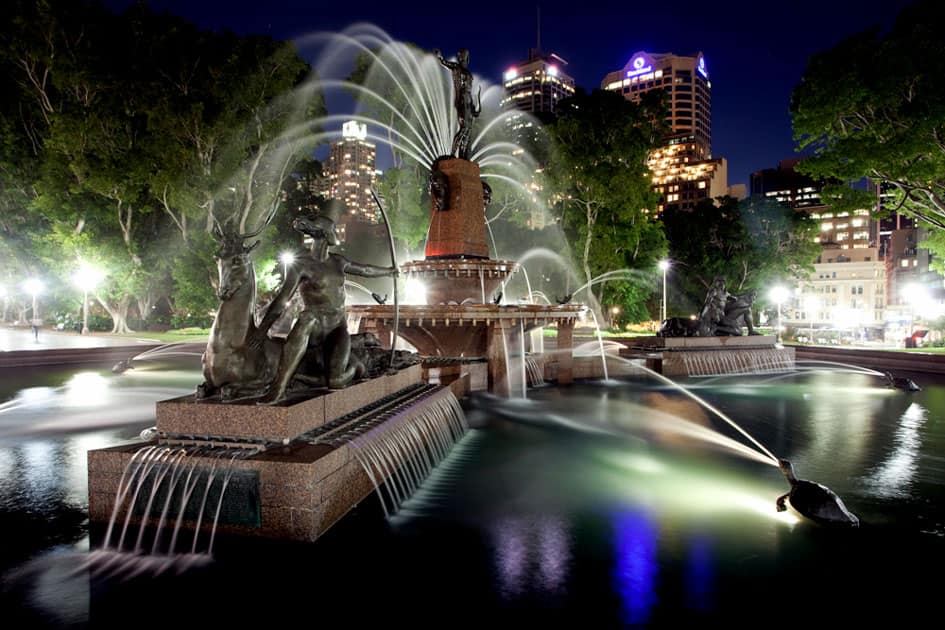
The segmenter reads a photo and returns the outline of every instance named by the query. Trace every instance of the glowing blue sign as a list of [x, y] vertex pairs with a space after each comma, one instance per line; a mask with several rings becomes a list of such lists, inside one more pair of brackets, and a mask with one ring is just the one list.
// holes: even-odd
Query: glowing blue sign
[[626, 76], [628, 77], [632, 77], [647, 73], [652, 71], [652, 66], [646, 54], [641, 52], [636, 54], [631, 60], [630, 64], [632, 69], [627, 71]]
[[698, 59], [697, 66], [697, 70], [704, 78], [708, 78], [706, 66], [704, 57], [700, 55]]

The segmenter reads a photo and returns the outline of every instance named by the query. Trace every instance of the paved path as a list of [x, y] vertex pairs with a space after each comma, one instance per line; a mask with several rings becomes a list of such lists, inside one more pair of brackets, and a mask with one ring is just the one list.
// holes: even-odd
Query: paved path
[[102, 333], [92, 333], [85, 335], [80, 335], [73, 332], [64, 332], [52, 330], [46, 328], [39, 330], [38, 341], [34, 340], [31, 329], [26, 327], [17, 328], [13, 327], [0, 326], [0, 351], [44, 350], [74, 348], [129, 347], [139, 345], [153, 346], [163, 344], [158, 339], [149, 338], [145, 332], [139, 338], [123, 337], [118, 337]]

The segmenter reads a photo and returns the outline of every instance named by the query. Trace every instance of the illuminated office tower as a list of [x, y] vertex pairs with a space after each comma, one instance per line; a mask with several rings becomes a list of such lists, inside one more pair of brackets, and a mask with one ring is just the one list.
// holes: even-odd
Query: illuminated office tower
[[727, 184], [727, 161], [723, 158], [712, 159], [711, 146], [711, 85], [705, 59], [701, 52], [691, 56], [679, 56], [671, 53], [659, 54], [640, 51], [633, 54], [624, 67], [606, 75], [600, 87], [619, 93], [628, 100], [638, 102], [643, 94], [659, 89], [666, 93], [669, 107], [665, 121], [670, 130], [664, 145], [651, 153], [648, 164], [653, 174], [653, 188], [663, 196], [658, 211], [692, 208], [700, 200], [735, 193]]
[[529, 112], [545, 122], [554, 117], [558, 101], [574, 95], [574, 79], [564, 72], [567, 61], [555, 54], [545, 54], [537, 49], [530, 49], [528, 59], [513, 66], [506, 70], [503, 77], [503, 97], [501, 103], [502, 107], [509, 109], [513, 108]]
[[365, 124], [353, 120], [343, 124], [342, 139], [331, 143], [328, 164], [328, 191], [331, 198], [343, 200], [347, 208], [347, 216], [341, 219], [343, 224], [351, 220], [357, 220], [377, 223], [376, 209], [370, 193], [376, 182], [377, 174], [375, 166], [376, 148], [374, 144], [366, 140], [367, 129]]

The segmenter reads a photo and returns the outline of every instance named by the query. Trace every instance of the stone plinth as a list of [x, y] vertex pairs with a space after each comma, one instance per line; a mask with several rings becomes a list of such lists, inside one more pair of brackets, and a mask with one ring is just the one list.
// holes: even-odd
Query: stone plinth
[[206, 436], [275, 442], [286, 442], [335, 418], [346, 414], [394, 392], [421, 381], [422, 370], [420, 365], [412, 365], [392, 375], [386, 375], [358, 383], [341, 390], [325, 390], [308, 399], [288, 399], [278, 406], [259, 406], [252, 403], [244, 404], [211, 402], [196, 402], [194, 394], [157, 402], [157, 429], [162, 434]]
[[431, 204], [432, 214], [425, 254], [427, 258], [489, 258], [489, 250], [486, 238], [486, 231], [483, 190], [479, 166], [473, 162], [455, 158], [438, 161], [438, 170], [447, 176], [449, 187], [449, 198], [447, 210], [437, 211]]
[[[238, 534], [312, 542], [373, 491], [374, 487], [351, 447], [345, 444], [338, 447], [295, 439], [287, 445], [269, 448], [246, 459], [237, 459], [233, 463], [237, 475], [242, 474], [244, 484], [250, 487], [239, 496], [239, 501], [253, 500], [253, 505], [228, 505], [227, 501], [237, 501], [237, 495], [226, 494], [218, 531]], [[157, 442], [137, 443], [88, 452], [89, 490], [89, 514], [92, 522], [107, 523], [113, 512], [116, 494], [122, 474], [135, 452]], [[195, 464], [198, 471], [220, 467], [220, 459], [211, 457], [188, 457], [187, 462]], [[443, 387], [432, 392], [417, 401], [412, 409], [418, 409], [438, 398], [449, 395], [450, 387]], [[374, 469], [374, 475], [381, 481], [385, 480], [386, 472]], [[253, 515], [250, 523], [238, 518], [240, 512]], [[122, 504], [117, 517], [123, 521], [127, 507]], [[196, 522], [184, 519], [184, 528], [193, 527]]]
[[793, 370], [795, 362], [794, 347], [779, 346], [774, 335], [694, 337], [641, 337], [616, 339], [628, 347], [621, 351], [621, 357], [644, 359], [647, 367], [666, 376], [706, 376], [722, 374], [746, 374], [780, 372]]

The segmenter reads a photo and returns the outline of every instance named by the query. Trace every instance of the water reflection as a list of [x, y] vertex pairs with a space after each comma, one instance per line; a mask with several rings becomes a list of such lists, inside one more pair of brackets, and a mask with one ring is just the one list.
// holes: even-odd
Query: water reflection
[[864, 483], [869, 494], [884, 498], [902, 498], [909, 495], [918, 464], [918, 459], [922, 442], [920, 430], [927, 420], [927, 410], [917, 403], [912, 403], [900, 418], [893, 440], [893, 447], [888, 457], [879, 465], [875, 467], [865, 476]]
[[714, 577], [714, 554], [707, 536], [701, 533], [693, 535], [689, 540], [688, 553], [686, 564], [686, 583], [687, 605], [695, 610], [704, 611], [711, 607]]
[[644, 623], [649, 619], [652, 608], [656, 602], [656, 581], [658, 572], [657, 551], [658, 528], [656, 519], [651, 515], [643, 511], [631, 511], [617, 514], [614, 521], [615, 587], [621, 598], [624, 619], [627, 623], [636, 624]]
[[532, 517], [518, 516], [503, 518], [492, 525], [496, 567], [499, 580], [499, 592], [507, 598], [514, 599], [529, 591], [536, 591], [548, 595], [555, 595], [564, 589], [571, 559], [571, 548], [566, 519], [558, 515], [537, 515]]

